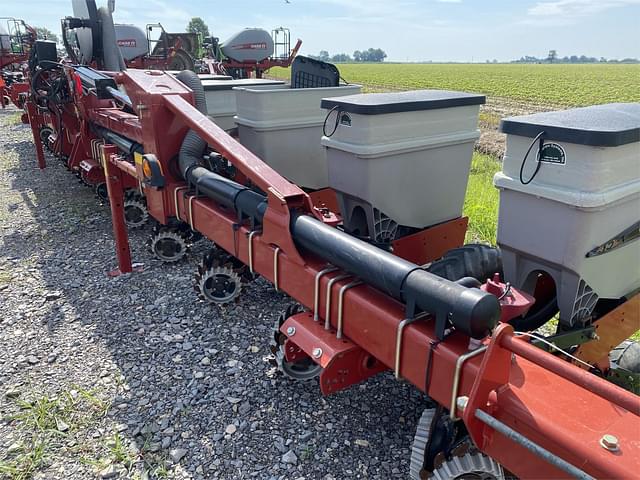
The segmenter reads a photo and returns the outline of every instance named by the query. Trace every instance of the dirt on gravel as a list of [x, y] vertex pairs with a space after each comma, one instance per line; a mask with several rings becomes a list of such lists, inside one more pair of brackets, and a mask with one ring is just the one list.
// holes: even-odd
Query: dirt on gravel
[[157, 478], [188, 479], [282, 479], [407, 478], [412, 435], [427, 399], [415, 389], [386, 373], [331, 397], [322, 398], [316, 380], [297, 384], [276, 373], [268, 358], [274, 322], [291, 301], [261, 280], [248, 285], [239, 303], [226, 308], [213, 307], [198, 300], [191, 286], [197, 264], [211, 246], [205, 241], [198, 242], [181, 262], [169, 265], [158, 262], [145, 247], [151, 227], [130, 232], [133, 259], [144, 264], [144, 272], [110, 279], [105, 273], [116, 265], [108, 207], [100, 203], [92, 190], [78, 181], [58, 160], [48, 156], [46, 170], [37, 170], [30, 128], [19, 124], [19, 112], [9, 109], [0, 113], [0, 478], [22, 479]]

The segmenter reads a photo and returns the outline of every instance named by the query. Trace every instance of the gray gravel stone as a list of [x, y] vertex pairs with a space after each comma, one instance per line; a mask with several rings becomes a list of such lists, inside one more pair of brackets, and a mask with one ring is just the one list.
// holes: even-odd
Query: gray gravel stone
[[285, 463], [295, 465], [298, 463], [298, 458], [295, 453], [291, 450], [289, 450], [284, 455], [283, 454], [281, 459], [283, 463]]
[[187, 453], [187, 450], [182, 448], [175, 448], [177, 449], [172, 449], [169, 451], [169, 455], [171, 459], [174, 463], [178, 463]]

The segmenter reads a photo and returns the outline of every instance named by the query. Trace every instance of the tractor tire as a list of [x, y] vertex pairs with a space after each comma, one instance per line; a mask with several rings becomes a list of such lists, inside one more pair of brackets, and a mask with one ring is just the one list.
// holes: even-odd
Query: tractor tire
[[466, 277], [471, 277], [483, 283], [488, 279], [492, 278], [496, 272], [502, 275], [502, 262], [500, 250], [491, 246], [482, 244], [470, 244], [449, 251], [440, 259], [432, 263], [427, 267], [427, 271], [433, 274], [451, 281], [456, 281]]
[[193, 58], [184, 50], [181, 49], [176, 51], [175, 55], [170, 62], [169, 69], [178, 71], [189, 70], [193, 71], [195, 66]]

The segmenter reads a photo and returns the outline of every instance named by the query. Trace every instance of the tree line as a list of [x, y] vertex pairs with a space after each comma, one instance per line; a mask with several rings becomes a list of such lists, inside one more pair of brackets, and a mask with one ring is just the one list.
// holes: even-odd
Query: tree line
[[560, 57], [556, 50], [550, 50], [546, 57], [524, 56], [517, 60], [512, 61], [511, 63], [561, 63], [565, 64], [578, 63], [580, 64], [585, 63], [639, 63], [640, 61], [636, 58], [612, 59], [608, 59], [604, 57], [599, 58], [582, 55], [579, 56], [575, 55]]
[[341, 53], [330, 55], [328, 51], [324, 50], [320, 51], [318, 55], [309, 55], [310, 57], [321, 61], [338, 63], [357, 62], [367, 62], [378, 63], [383, 62], [387, 55], [381, 48], [371, 48], [362, 51], [357, 50], [351, 55], [345, 53]]

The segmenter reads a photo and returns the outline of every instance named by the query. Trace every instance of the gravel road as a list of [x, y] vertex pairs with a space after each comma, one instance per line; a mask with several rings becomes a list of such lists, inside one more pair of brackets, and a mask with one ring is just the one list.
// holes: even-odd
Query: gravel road
[[384, 374], [329, 398], [322, 398], [316, 381], [299, 384], [279, 376], [267, 360], [274, 322], [290, 301], [261, 280], [250, 285], [239, 304], [222, 310], [198, 301], [190, 283], [197, 264], [208, 247], [200, 241], [186, 258], [174, 265], [160, 264], [145, 248], [151, 228], [131, 232], [132, 258], [144, 264], [144, 272], [112, 279], [105, 274], [116, 265], [108, 207], [99, 203], [92, 190], [78, 182], [56, 159], [48, 158], [48, 169], [38, 171], [29, 127], [20, 125], [17, 109], [0, 110], [0, 450], [0, 477], [17, 479], [164, 478], [282, 479], [407, 478], [411, 441], [416, 421], [427, 402], [415, 389]]

